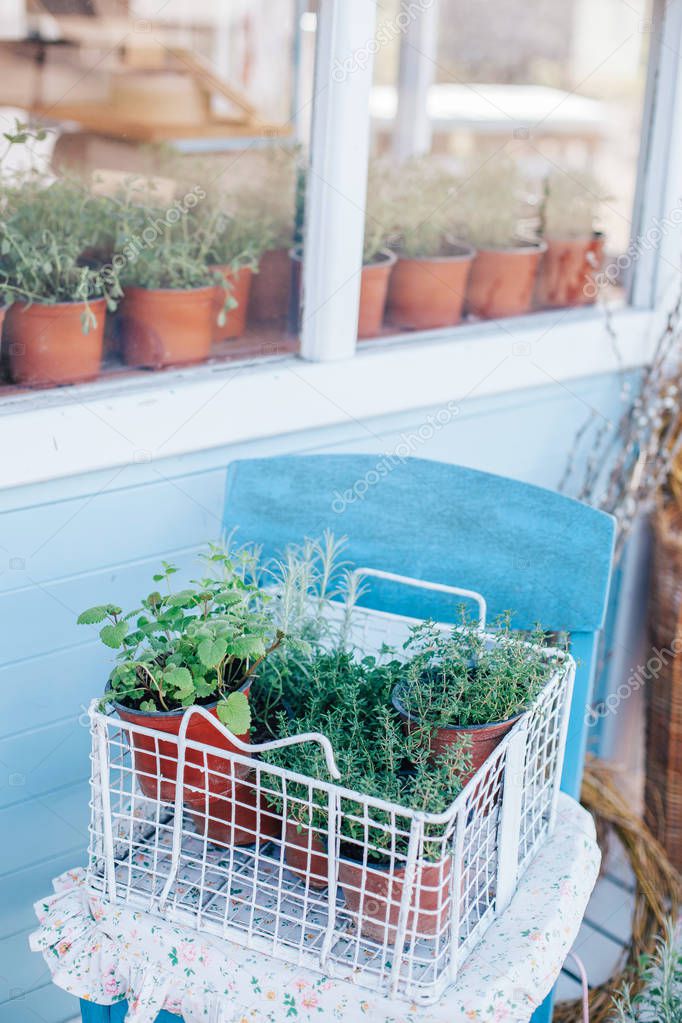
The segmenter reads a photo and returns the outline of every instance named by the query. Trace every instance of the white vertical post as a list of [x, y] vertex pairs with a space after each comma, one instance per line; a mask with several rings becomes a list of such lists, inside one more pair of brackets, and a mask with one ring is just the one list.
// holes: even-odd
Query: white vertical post
[[303, 307], [301, 323], [301, 355], [311, 361], [327, 361], [351, 357], [355, 352], [362, 262], [370, 123], [369, 104], [373, 63], [376, 0], [320, 0], [319, 7], [310, 163], [307, 186], [303, 276]]
[[402, 36], [400, 49], [397, 110], [393, 136], [392, 153], [398, 161], [427, 153], [431, 150], [432, 128], [428, 110], [428, 94], [434, 79], [437, 50], [438, 0], [422, 0], [418, 3], [402, 0], [400, 13]]
[[528, 720], [525, 716], [510, 736], [505, 757], [501, 814], [498, 835], [498, 853], [497, 876], [496, 909], [498, 915], [502, 914], [509, 904], [516, 888], [520, 852], [519, 847], [522, 802], [524, 786], [524, 765], [528, 725]]

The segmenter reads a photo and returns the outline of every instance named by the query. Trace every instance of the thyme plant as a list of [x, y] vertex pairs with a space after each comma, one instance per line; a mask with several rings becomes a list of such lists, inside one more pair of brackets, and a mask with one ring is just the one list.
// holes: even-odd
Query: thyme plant
[[679, 1023], [682, 1018], [682, 955], [673, 920], [668, 920], [663, 934], [659, 937], [654, 955], [642, 958], [639, 990], [626, 986], [614, 999], [615, 1012], [611, 1018], [613, 1023]]
[[481, 164], [468, 169], [458, 190], [456, 200], [453, 206], [453, 230], [479, 249], [514, 247], [519, 244], [519, 226], [524, 200], [528, 187], [517, 163], [504, 153], [489, 158]]
[[392, 221], [390, 225], [391, 247], [401, 256], [414, 259], [443, 257], [452, 253], [453, 218], [456, 209], [458, 182], [454, 175], [440, 163], [430, 158], [421, 157], [409, 160], [384, 174], [384, 186], [386, 197], [392, 207]]
[[87, 608], [78, 618], [78, 624], [99, 624], [101, 641], [118, 652], [118, 663], [109, 677], [109, 687], [103, 703], [111, 699], [130, 709], [155, 712], [172, 711], [216, 701], [219, 719], [237, 735], [248, 731], [252, 720], [246, 695], [238, 691], [282, 641], [282, 632], [273, 632], [266, 606], [268, 598], [255, 580], [258, 567], [257, 555], [250, 550], [230, 551], [213, 545], [201, 559], [212, 572], [177, 591], [171, 585], [178, 568], [168, 563], [152, 578], [167, 591], [154, 590], [133, 610], [126, 612], [112, 603]]
[[542, 236], [561, 239], [584, 238], [589, 239], [593, 236], [600, 208], [607, 196], [600, 184], [590, 174], [568, 173], [556, 170], [548, 174], [544, 182], [543, 197], [540, 214]]

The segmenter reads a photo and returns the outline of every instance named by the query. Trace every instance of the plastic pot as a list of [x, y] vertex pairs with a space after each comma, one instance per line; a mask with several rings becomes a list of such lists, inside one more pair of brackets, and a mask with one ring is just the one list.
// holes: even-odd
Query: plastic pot
[[[344, 855], [339, 862], [339, 882], [343, 890], [346, 908], [362, 935], [383, 945], [393, 946], [396, 942], [401, 902], [405, 888], [405, 867], [377, 864], [364, 864]], [[433, 863], [418, 861], [412, 886], [406, 933], [407, 940], [432, 937], [441, 933], [448, 923], [450, 906], [451, 876], [451, 859], [447, 857]]]
[[217, 286], [215, 290], [213, 317], [213, 341], [217, 342], [240, 337], [245, 333], [247, 310], [253, 275], [252, 268], [245, 266], [235, 271], [228, 266], [216, 266], [212, 268], [220, 273], [231, 286], [230, 295], [238, 304], [226, 312], [224, 324], [220, 325], [217, 321], [225, 302], [225, 291], [221, 286]]
[[[186, 751], [183, 785], [183, 802], [191, 814], [200, 832], [207, 833], [210, 840], [225, 844], [250, 844], [267, 831], [258, 830], [260, 808], [253, 783], [253, 769], [217, 755], [204, 753], [188, 747]], [[131, 730], [126, 733], [133, 751], [136, 778], [143, 793], [148, 798], [172, 804], [175, 800], [178, 760], [178, 742], [161, 740], [159, 733], [177, 737], [185, 711], [155, 712], [135, 710], [113, 701], [113, 705], [119, 717], [125, 722], [152, 730], [158, 735], [147, 735]], [[190, 722], [187, 731], [188, 740], [213, 746], [228, 752], [242, 753], [223, 731], [197, 714]], [[217, 701], [202, 706], [218, 722]], [[252, 682], [249, 678], [239, 690], [247, 695]], [[238, 736], [244, 743], [249, 741], [249, 733]], [[269, 814], [263, 825], [270, 825]]]
[[253, 277], [248, 308], [248, 322], [266, 324], [285, 324], [288, 315], [291, 280], [291, 264], [287, 247], [265, 251], [259, 261], [259, 272]]
[[539, 262], [546, 248], [545, 242], [532, 242], [511, 248], [479, 249], [472, 265], [466, 296], [466, 312], [485, 319], [510, 317], [526, 313], [530, 310]]
[[395, 254], [386, 250], [380, 254], [378, 259], [362, 267], [361, 280], [358, 325], [358, 339], [376, 337], [380, 332], [382, 327], [388, 292], [390, 278], [397, 259]]
[[[428, 733], [430, 759], [434, 760], [463, 738], [467, 738], [472, 764], [471, 770], [462, 776], [462, 781], [465, 785], [494, 751], [504, 737], [521, 717], [520, 713], [506, 720], [479, 725], [461, 726], [450, 726], [434, 728]], [[392, 703], [403, 722], [403, 729], [406, 735], [424, 728], [423, 724], [409, 713], [402, 699], [399, 686], [395, 686], [392, 695]]]
[[438, 258], [415, 259], [399, 257], [389, 283], [387, 303], [387, 321], [394, 326], [406, 329], [429, 329], [456, 325], [461, 321], [463, 305], [467, 289], [467, 282], [476, 250], [467, 245], [453, 245], [451, 254]]
[[16, 383], [29, 386], [51, 387], [95, 379], [99, 375], [103, 349], [103, 338], [106, 313], [106, 301], [102, 298], [88, 302], [89, 307], [96, 319], [96, 324], [90, 328], [87, 334], [83, 333], [82, 318], [88, 306], [81, 302], [47, 304], [14, 302], [7, 311], [4, 326], [4, 339], [8, 356], [10, 377]]
[[215, 285], [191, 289], [147, 289], [139, 287], [126, 288], [121, 308], [124, 362], [132, 366], [156, 369], [166, 366], [188, 365], [204, 361], [209, 356], [213, 334]]
[[536, 306], [543, 308], [572, 307], [594, 304], [597, 293], [596, 277], [603, 264], [604, 236], [596, 232], [591, 238], [568, 239], [546, 238], [547, 249], [542, 258], [538, 272], [535, 297]]

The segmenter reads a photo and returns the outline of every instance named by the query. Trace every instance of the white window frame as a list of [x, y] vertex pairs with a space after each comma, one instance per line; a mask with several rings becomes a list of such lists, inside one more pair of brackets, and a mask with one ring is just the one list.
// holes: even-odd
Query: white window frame
[[[562, 310], [363, 343], [355, 351], [368, 151], [371, 60], [357, 64], [349, 77], [337, 81], [332, 72], [359, 49], [371, 55], [376, 0], [319, 0], [318, 55], [305, 241], [304, 298], [301, 356], [207, 366], [122, 379], [104, 378], [97, 383], [4, 398], [0, 404], [0, 489], [253, 440], [555, 383], [570, 388], [570, 380], [642, 366], [648, 361], [657, 332], [663, 325], [679, 269], [682, 232], [679, 227], [665, 231], [656, 249], [643, 248], [633, 266], [631, 304], [613, 310], [608, 325], [602, 309]], [[679, 205], [682, 177], [682, 78], [678, 69], [682, 38], [682, 0], [656, 0], [634, 221], [634, 235], [643, 236]], [[617, 352], [610, 331], [618, 334]]]

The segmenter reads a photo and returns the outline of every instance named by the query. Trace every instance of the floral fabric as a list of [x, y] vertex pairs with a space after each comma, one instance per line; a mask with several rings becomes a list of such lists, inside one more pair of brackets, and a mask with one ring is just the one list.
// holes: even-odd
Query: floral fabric
[[332, 1020], [355, 1022], [366, 1017], [372, 1023], [517, 1023], [526, 1022], [550, 989], [575, 938], [598, 873], [600, 859], [592, 817], [571, 799], [561, 794], [556, 830], [528, 868], [507, 911], [493, 924], [462, 966], [457, 980], [437, 1005], [424, 1007], [386, 998], [345, 980], [330, 980], [307, 969], [280, 962], [263, 954], [123, 906], [112, 905], [86, 886], [83, 870], [70, 871], [54, 880], [55, 893], [34, 906], [41, 926], [30, 936], [31, 949], [42, 952], [56, 984], [77, 997], [103, 1004], [128, 1000], [127, 1023], [152, 1023], [162, 1008], [181, 1016], [186, 1023], [308, 1023]]

